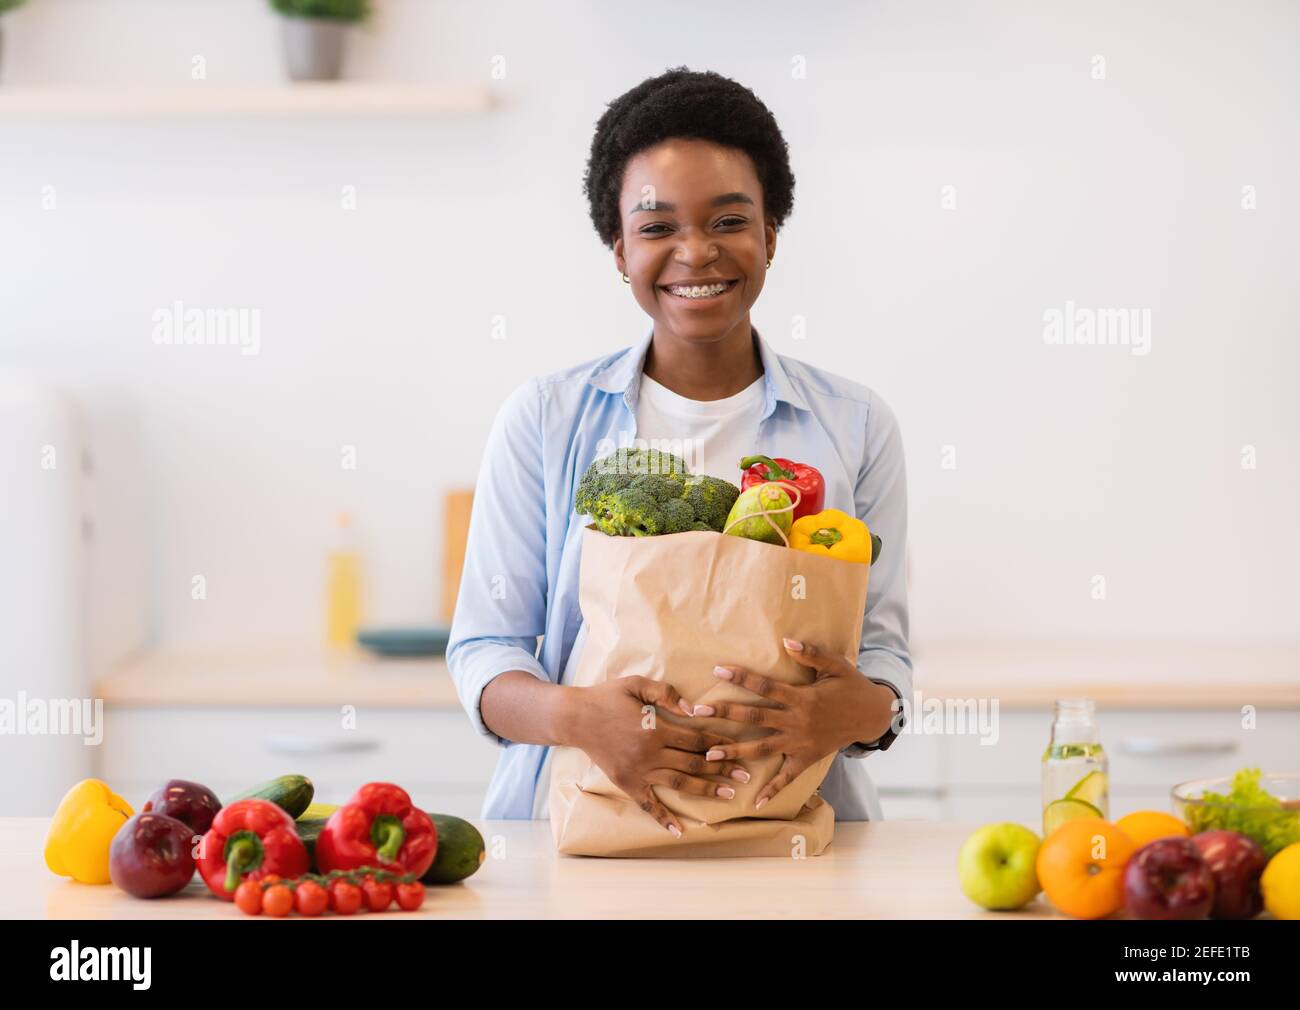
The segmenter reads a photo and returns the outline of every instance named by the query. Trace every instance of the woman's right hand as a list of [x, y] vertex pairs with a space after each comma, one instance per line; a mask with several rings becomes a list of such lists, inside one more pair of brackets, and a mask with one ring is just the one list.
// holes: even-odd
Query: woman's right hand
[[695, 795], [732, 799], [735, 793], [731, 786], [706, 776], [726, 777], [743, 782], [749, 781], [749, 774], [738, 761], [707, 761], [704, 754], [715, 745], [735, 743], [735, 739], [719, 733], [675, 724], [659, 717], [655, 708], [685, 716], [688, 707], [677, 691], [668, 684], [639, 676], [628, 676], [577, 689], [572, 738], [613, 783], [678, 838], [683, 832], [675, 816], [661, 803], [651, 787], [658, 785]]

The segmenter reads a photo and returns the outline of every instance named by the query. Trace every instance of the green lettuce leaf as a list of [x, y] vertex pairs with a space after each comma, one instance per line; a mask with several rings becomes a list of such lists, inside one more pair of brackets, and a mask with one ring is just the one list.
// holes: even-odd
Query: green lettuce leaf
[[1269, 858], [1291, 843], [1300, 841], [1300, 811], [1286, 809], [1279, 798], [1268, 792], [1260, 783], [1262, 772], [1257, 768], [1245, 768], [1235, 773], [1228, 794], [1206, 791], [1199, 797], [1204, 804], [1189, 804], [1186, 808], [1186, 817], [1193, 833], [1211, 830], [1232, 830], [1249, 837], [1261, 847]]

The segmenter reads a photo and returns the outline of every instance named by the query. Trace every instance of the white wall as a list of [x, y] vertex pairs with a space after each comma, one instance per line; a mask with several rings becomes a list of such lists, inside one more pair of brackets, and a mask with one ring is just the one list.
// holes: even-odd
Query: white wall
[[[434, 614], [439, 490], [471, 480], [498, 400], [525, 377], [628, 345], [645, 322], [588, 223], [580, 185], [592, 127], [608, 100], [671, 64], [714, 69], [747, 83], [773, 110], [791, 146], [797, 202], [753, 318], [777, 349], [872, 384], [897, 410], [906, 437], [911, 488], [914, 629], [918, 640], [970, 636], [1295, 640], [1300, 501], [1300, 298], [1297, 6], [1292, 3], [1227, 4], [839, 3], [494, 3], [379, 0], [380, 19], [351, 39], [350, 76], [491, 85], [502, 98], [497, 113], [465, 120], [0, 125], [0, 359], [74, 388], [128, 397], [137, 406], [146, 469], [133, 493], [146, 522], [152, 637], [173, 644], [317, 633], [323, 556], [337, 508], [355, 508], [366, 538], [371, 616], [390, 623]], [[275, 20], [260, 0], [36, 0], [5, 19], [5, 85], [144, 81], [190, 85], [191, 57], [204, 56], [210, 85], [280, 79]], [[152, 312], [179, 298], [192, 305], [260, 308], [262, 354], [152, 344]], [[1043, 312], [1076, 305], [1152, 310], [1152, 349], [1046, 346]], [[359, 470], [339, 469], [341, 444], [358, 446]], [[207, 576], [208, 600], [190, 599], [191, 575]], [[342, 186], [356, 186], [358, 210], [339, 209]], [[491, 316], [507, 317], [508, 339], [491, 340]], [[1256, 446], [1258, 469], [1242, 470], [1242, 446]], [[1241, 209], [1245, 185], [1256, 186], [1258, 210]], [[1106, 577], [1107, 600], [1091, 598], [1093, 575]], [[493, 57], [505, 56], [506, 79], [489, 79]], [[807, 317], [807, 339], [791, 339], [795, 315]], [[942, 446], [955, 446], [957, 469], [942, 468]], [[941, 207], [942, 187], [955, 186], [957, 209]], [[57, 209], [41, 209], [45, 186], [55, 187]], [[1106, 79], [1092, 79], [1095, 55], [1105, 56]]]

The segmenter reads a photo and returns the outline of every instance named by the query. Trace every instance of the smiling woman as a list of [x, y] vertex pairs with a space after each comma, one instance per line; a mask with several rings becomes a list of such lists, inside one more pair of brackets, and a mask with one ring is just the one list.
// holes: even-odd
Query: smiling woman
[[[839, 819], [880, 819], [880, 806], [863, 762], [845, 760], [888, 746], [899, 727], [895, 704], [912, 696], [905, 581], [906, 487], [901, 437], [889, 407], [864, 385], [773, 352], [750, 321], [775, 254], [777, 233], [792, 210], [794, 182], [785, 141], [771, 112], [749, 89], [717, 74], [677, 68], [643, 82], [611, 103], [596, 125], [584, 182], [593, 226], [652, 327], [635, 346], [527, 382], [512, 393], [496, 417], [481, 465], [447, 662], [472, 723], [503, 750], [482, 811], [485, 818], [547, 818], [552, 748], [576, 747], [666, 830], [681, 838], [682, 822], [662, 803], [658, 789], [733, 802], [737, 784], [750, 782], [746, 762], [777, 752], [783, 760], [774, 778], [757, 783], [756, 809], [774, 798], [805, 770], [834, 755], [820, 791]], [[573, 507], [576, 482], [593, 462], [628, 444], [681, 455], [690, 471], [740, 483], [740, 460], [760, 454], [801, 459], [825, 479], [825, 505], [861, 519], [890, 546], [872, 569], [857, 656], [838, 654], [824, 643], [792, 641], [790, 628], [755, 628], [785, 657], [817, 674], [742, 716], [768, 734], [745, 742], [664, 719], [645, 727], [646, 708], [708, 719], [713, 710], [634, 670], [589, 686], [576, 686], [573, 676], [588, 636], [577, 601], [583, 521]], [[720, 653], [715, 674], [742, 686], [762, 683], [772, 671], [740, 669]]]
[[[640, 306], [653, 319], [666, 344], [653, 348], [645, 373], [694, 398], [710, 401], [737, 391], [759, 374], [749, 343], [749, 312], [759, 295], [776, 250], [777, 232], [792, 210], [794, 183], [785, 140], [772, 114], [748, 89], [715, 73], [676, 69], [643, 83], [611, 103], [597, 125], [585, 182], [591, 218], [599, 236], [614, 252], [616, 265]], [[701, 373], [667, 375], [673, 364], [654, 359], [669, 341], [688, 344], [734, 378], [722, 391], [702, 388]]]

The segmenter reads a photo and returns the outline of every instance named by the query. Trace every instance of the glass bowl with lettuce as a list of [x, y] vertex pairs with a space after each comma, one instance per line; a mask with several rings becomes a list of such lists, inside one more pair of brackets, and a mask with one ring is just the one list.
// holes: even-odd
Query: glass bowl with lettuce
[[1176, 785], [1172, 791], [1173, 807], [1194, 834], [1211, 830], [1231, 830], [1247, 836], [1259, 844], [1269, 858], [1291, 843], [1300, 841], [1300, 773], [1263, 773], [1257, 768], [1246, 768], [1229, 777], [1196, 780]]

